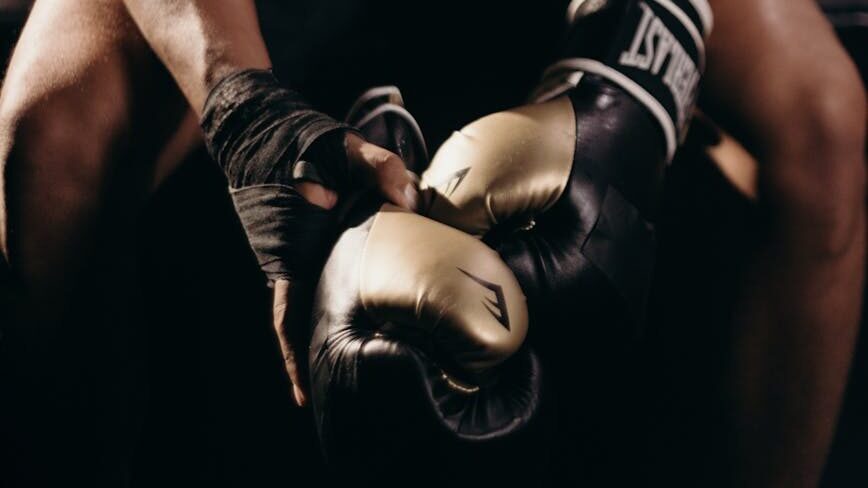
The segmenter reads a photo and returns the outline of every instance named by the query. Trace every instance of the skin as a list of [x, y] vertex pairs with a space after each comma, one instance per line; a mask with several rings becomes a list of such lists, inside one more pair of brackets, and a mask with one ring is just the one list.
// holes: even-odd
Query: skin
[[[768, 232], [756, 239], [756, 255], [744, 282], [739, 308], [732, 373], [733, 486], [816, 487], [837, 419], [857, 328], [864, 269], [864, 169], [865, 99], [857, 74], [812, 0], [712, 0], [717, 25], [710, 41], [705, 110], [734, 134], [759, 161], [759, 201], [765, 211]], [[251, 0], [38, 0], [12, 59], [0, 98], [0, 159], [2, 166], [0, 246], [27, 293], [21, 313], [39, 329], [56, 328], [70, 308], [69, 290], [75, 289], [96, 261], [99, 248], [125, 249], [133, 232], [104, 233], [122, 224], [166, 173], [199, 143], [194, 124], [212, 84], [234, 70], [270, 66]], [[350, 160], [366, 170], [385, 196], [400, 206], [414, 207], [413, 187], [398, 156], [350, 135], [345, 142]], [[294, 314], [305, 307], [297, 285], [283, 281], [275, 284], [274, 320], [297, 402], [304, 405], [306, 395], [295, 347]], [[307, 183], [298, 188], [309, 201], [328, 209], [339, 197], [324, 187]], [[119, 301], [132, 290], [116, 286]], [[159, 117], [145, 109], [154, 106], [165, 108]], [[121, 254], [100, 259], [129, 259]]]
[[[0, 216], [0, 242], [6, 259], [32, 292], [34, 306], [21, 314], [44, 324], [56, 323], [69, 309], [66, 291], [79, 281], [80, 271], [92, 265], [90, 257], [102, 227], [112, 225], [101, 215], [105, 207], [117, 207], [117, 202], [101, 200], [100, 187], [113, 194], [134, 194], [139, 197], [127, 207], [130, 213], [191, 149], [202, 142], [189, 128], [194, 127], [210, 88], [225, 75], [244, 68], [270, 68], [269, 58], [260, 34], [255, 10], [250, 0], [200, 1], [95, 1], [83, 6], [71, 0], [37, 1], [9, 67], [0, 102], [0, 147], [3, 151], [3, 195]], [[391, 202], [406, 208], [415, 208], [417, 195], [401, 158], [354, 135], [348, 135], [345, 142], [350, 162], [358, 165]], [[294, 285], [283, 281], [275, 287], [275, 317], [296, 400], [301, 406], [306, 400], [292, 342], [286, 339], [283, 304], [293, 301]], [[335, 206], [337, 194], [315, 183], [301, 183], [297, 188], [306, 199], [326, 209]], [[140, 107], [161, 106], [173, 114], [169, 132], [163, 129], [166, 120], [152, 120]], [[104, 179], [123, 161], [133, 160], [132, 166], [118, 169], [130, 175], [121, 183]], [[155, 89], [134, 80], [152, 78], [154, 73], [162, 74], [164, 82]], [[134, 130], [152, 136], [134, 144], [125, 137]], [[165, 73], [166, 68], [182, 91], [178, 93]], [[62, 162], [52, 155], [59, 148], [66, 157]], [[134, 189], [128, 188], [132, 179], [141, 185]], [[111, 247], [125, 248], [124, 243], [114, 242]], [[150, 147], [166, 148], [157, 154]]]
[[742, 284], [733, 340], [734, 354], [729, 381], [731, 417], [733, 487], [814, 487], [818, 484], [837, 421], [859, 324], [865, 265], [865, 95], [857, 71], [814, 2], [810, 0], [710, 0], [715, 14], [715, 29], [709, 41], [704, 109], [742, 142], [758, 161], [758, 197], [764, 220], [765, 234], [755, 237], [755, 255]]
[[[130, 452], [136, 413], [125, 407], [141, 385], [133, 364], [142, 357], [133, 337], [137, 291], [134, 280], [123, 279], [134, 273], [130, 256], [135, 240], [134, 216], [155, 183], [157, 161], [177, 161], [198, 142], [184, 130], [187, 107], [181, 96], [119, 3], [106, 1], [56, 0], [36, 3], [10, 63], [0, 97], [0, 198], [0, 242], [20, 290], [13, 304], [22, 320], [7, 324], [26, 347], [17, 348], [16, 367], [27, 374], [27, 389], [21, 393], [27, 414], [15, 423], [28, 436], [16, 445], [25, 460], [64, 460], [65, 465], [48, 468], [17, 466], [34, 486], [54, 486], [51, 477], [60, 474], [94, 487], [94, 478], [118, 484]], [[102, 337], [85, 355], [64, 344], [67, 337]], [[96, 445], [113, 445], [113, 449], [100, 452], [107, 459], [77, 455]], [[96, 362], [105, 365], [93, 375], [87, 371]], [[147, 110], [158, 103], [161, 111]], [[111, 415], [99, 414], [100, 407]]]
[[[217, 82], [230, 73], [249, 68], [271, 68], [271, 63], [259, 27], [254, 5], [250, 0], [192, 1], [166, 0], [124, 0], [125, 4], [134, 20], [151, 46], [172, 74], [193, 109], [200, 115], [207, 95]], [[415, 208], [417, 199], [415, 187], [401, 159], [389, 151], [368, 143], [358, 135], [348, 134], [345, 141], [349, 160], [364, 170], [390, 201], [405, 208]], [[280, 280], [275, 285], [273, 316], [287, 370], [293, 385], [293, 394], [298, 405], [305, 405], [307, 396], [303, 371], [298, 356], [287, 311], [289, 305], [300, 301], [300, 294], [293, 283]], [[338, 198], [334, 192], [314, 183], [304, 182], [295, 187], [309, 201], [324, 208], [333, 208]]]

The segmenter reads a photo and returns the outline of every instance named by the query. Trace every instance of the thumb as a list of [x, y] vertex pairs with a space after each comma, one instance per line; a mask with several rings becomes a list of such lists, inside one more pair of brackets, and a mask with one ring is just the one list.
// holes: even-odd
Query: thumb
[[348, 134], [347, 145], [347, 151], [351, 164], [358, 168], [370, 178], [383, 196], [393, 203], [404, 208], [415, 211], [418, 206], [419, 197], [415, 180], [411, 173], [407, 171], [404, 161], [396, 154], [379, 146], [368, 142], [354, 134]]

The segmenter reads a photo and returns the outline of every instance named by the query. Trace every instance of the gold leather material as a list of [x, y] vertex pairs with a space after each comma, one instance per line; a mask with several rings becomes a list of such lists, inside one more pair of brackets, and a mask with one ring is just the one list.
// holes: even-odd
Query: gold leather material
[[434, 191], [424, 212], [433, 218], [477, 237], [483, 236], [492, 226], [509, 221], [518, 226], [527, 224], [535, 215], [548, 209], [560, 198], [568, 182], [575, 152], [576, 128], [574, 110], [568, 98], [561, 97], [544, 103], [524, 106], [486, 116], [473, 122], [451, 136], [438, 150], [423, 177], [422, 188], [428, 192]]
[[375, 217], [363, 252], [360, 273], [360, 296], [362, 305], [375, 322], [389, 324], [385, 330], [416, 337], [430, 343], [436, 351], [447, 355], [462, 369], [471, 374], [481, 374], [504, 361], [518, 350], [526, 337], [528, 320], [525, 298], [513, 274], [497, 253], [473, 237], [427, 218], [389, 205], [384, 205]]

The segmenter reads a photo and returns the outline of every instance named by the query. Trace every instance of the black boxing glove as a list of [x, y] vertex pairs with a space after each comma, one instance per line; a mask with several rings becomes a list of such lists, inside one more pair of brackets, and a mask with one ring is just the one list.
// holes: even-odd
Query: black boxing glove
[[399, 89], [394, 86], [382, 86], [372, 88], [363, 93], [352, 105], [345, 119], [347, 123], [358, 129], [365, 139], [398, 155], [405, 163], [408, 171], [416, 175], [426, 169], [429, 162], [429, 157], [426, 142], [418, 123], [405, 107], [403, 97]]
[[314, 109], [297, 93], [281, 86], [269, 70], [250, 69], [230, 74], [217, 83], [211, 91], [204, 106], [201, 124], [209, 151], [227, 176], [234, 205], [261, 267], [270, 280], [283, 279], [309, 281], [319, 273], [334, 230], [333, 214], [308, 202], [293, 188], [297, 181], [312, 181], [341, 193], [347, 189], [350, 179], [350, 170], [344, 143], [346, 132], [354, 129]]
[[[536, 357], [523, 346], [528, 326], [525, 299], [511, 271], [495, 252], [476, 239], [457, 230], [367, 196], [355, 201], [352, 208], [343, 212], [345, 229], [329, 256], [319, 282], [313, 309], [313, 328], [309, 361], [312, 406], [321, 442], [333, 475], [344, 476], [356, 486], [404, 486], [408, 477], [426, 471], [425, 477], [412, 483], [426, 486], [459, 470], [463, 479], [493, 480], [496, 475], [521, 477], [533, 469], [515, 453], [534, 447], [526, 435], [538, 409], [542, 381]], [[349, 115], [368, 140], [403, 156], [409, 165], [425, 165], [408, 155], [424, 156], [424, 142], [417, 139], [416, 124], [395, 98], [363, 103]], [[507, 467], [504, 450], [517, 455]]]
[[535, 95], [537, 103], [483, 117], [455, 133], [436, 153], [422, 183], [430, 190], [427, 215], [476, 236], [494, 246], [513, 271], [528, 298], [531, 321], [547, 333], [543, 342], [561, 351], [610, 353], [636, 336], [643, 319], [653, 265], [655, 238], [653, 225], [665, 166], [671, 158], [692, 114], [704, 59], [703, 39], [711, 25], [710, 11], [705, 0], [589, 0], [573, 2], [572, 23], [563, 58], [550, 69]]

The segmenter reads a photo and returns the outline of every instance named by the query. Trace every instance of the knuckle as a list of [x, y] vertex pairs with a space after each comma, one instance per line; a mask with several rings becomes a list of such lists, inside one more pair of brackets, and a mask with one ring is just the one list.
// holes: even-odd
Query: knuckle
[[403, 174], [405, 171], [405, 165], [404, 161], [401, 157], [394, 153], [390, 152], [387, 163], [394, 166], [390, 169], [401, 172]]
[[390, 151], [385, 149], [381, 149], [378, 153], [376, 157], [376, 166], [378, 170], [388, 170], [398, 162], [401, 159], [396, 155]]

